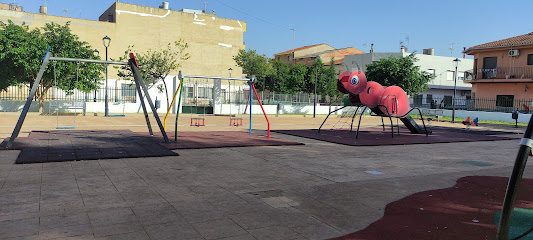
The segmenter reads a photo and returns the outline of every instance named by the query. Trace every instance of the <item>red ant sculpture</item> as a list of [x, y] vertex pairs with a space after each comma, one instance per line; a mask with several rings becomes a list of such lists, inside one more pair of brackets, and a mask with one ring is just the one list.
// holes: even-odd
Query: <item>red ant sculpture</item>
[[[365, 106], [377, 115], [384, 117], [390, 117], [400, 118], [402, 121], [412, 133], [420, 133], [428, 135], [429, 131], [427, 130], [423, 121], [424, 129], [420, 128], [416, 122], [411, 117], [408, 113], [413, 110], [410, 109], [408, 96], [403, 89], [397, 86], [392, 86], [386, 87], [374, 81], [368, 81], [363, 71], [358, 70], [353, 72], [346, 71], [341, 74], [337, 82], [337, 87], [339, 91], [345, 94], [349, 94], [349, 99], [353, 106]], [[341, 108], [330, 112], [330, 114], [341, 109]], [[320, 129], [327, 119], [327, 117], [319, 128]], [[354, 113], [352, 119], [352, 123], [356, 113]], [[359, 125], [358, 128], [356, 138], [357, 138], [359, 130]], [[423, 115], [418, 108], [421, 117]], [[361, 117], [359, 121], [360, 124]]]

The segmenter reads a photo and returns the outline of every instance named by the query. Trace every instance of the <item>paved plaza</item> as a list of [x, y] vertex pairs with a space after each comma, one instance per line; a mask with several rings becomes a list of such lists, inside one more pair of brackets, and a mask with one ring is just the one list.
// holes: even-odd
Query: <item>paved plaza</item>
[[[388, 204], [418, 192], [453, 187], [458, 179], [467, 176], [510, 176], [521, 134], [504, 134], [512, 140], [373, 146], [349, 146], [272, 132], [272, 137], [297, 142], [303, 145], [183, 149], [173, 150], [180, 156], [147, 157], [23, 164], [14, 164], [21, 150], [0, 150], [0, 239], [254, 239], [329, 239], [359, 231], [383, 217], [385, 208]], [[76, 117], [76, 130], [115, 130], [126, 129], [135, 132], [147, 132], [144, 116], [139, 114], [118, 118], [88, 115]], [[317, 129], [326, 116], [297, 115], [293, 116], [270, 116], [271, 130]], [[189, 115], [183, 115], [178, 126], [178, 131], [248, 131], [248, 124], [240, 127], [229, 126], [229, 117], [208, 116], [204, 127], [189, 127]], [[56, 130], [56, 116], [42, 116], [31, 112], [25, 121], [20, 137], [27, 137], [32, 130]], [[2, 139], [9, 137], [18, 118], [18, 113], [0, 113], [0, 135]], [[254, 134], [266, 135], [266, 122], [261, 115], [253, 115]], [[520, 133], [526, 129], [507, 126], [486, 125], [479, 128]], [[365, 116], [363, 126], [374, 126], [382, 120]], [[464, 128], [461, 124], [433, 122], [433, 126]], [[323, 128], [338, 127], [338, 117], [332, 117]], [[170, 116], [168, 132], [174, 131], [174, 115]], [[525, 177], [533, 177], [533, 172], [529, 166], [525, 172]], [[71, 116], [61, 116], [61, 121], [72, 121]], [[390, 138], [390, 132], [385, 132], [381, 138]], [[469, 160], [485, 164], [466, 164]], [[154, 131], [158, 131], [157, 125], [152, 121]]]

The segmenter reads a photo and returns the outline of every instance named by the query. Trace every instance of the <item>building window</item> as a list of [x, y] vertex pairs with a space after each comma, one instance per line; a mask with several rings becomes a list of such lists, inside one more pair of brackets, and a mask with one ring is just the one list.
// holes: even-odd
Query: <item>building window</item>
[[497, 95], [496, 104], [497, 107], [513, 107], [514, 95]]
[[435, 69], [427, 69], [426, 72], [434, 76], [435, 76]]
[[427, 94], [426, 97], [426, 104], [430, 104], [434, 102], [433, 101], [432, 94]]
[[211, 98], [212, 94], [212, 88], [204, 87], [198, 87], [198, 97], [201, 98]]
[[465, 72], [458, 72], [457, 75], [457, 80], [460, 81], [464, 81], [465, 79]]
[[450, 81], [454, 81], [454, 71], [447, 71], [447, 80]]
[[413, 98], [413, 103], [414, 107], [418, 107], [423, 105], [422, 104], [423, 95], [415, 95]]
[[484, 58], [483, 59], [483, 64], [484, 64], [483, 68], [486, 69], [493, 69], [497, 68], [497, 57], [486, 57]]
[[529, 54], [528, 57], [527, 61], [527, 65], [533, 65], [533, 54]]
[[122, 101], [127, 102], [136, 102], [136, 85], [134, 84], [121, 84], [122, 96]]
[[287, 56], [288, 61], [290, 61], [290, 56]]
[[187, 98], [193, 98], [194, 96], [194, 92], [193, 87], [186, 87], [185, 90]]

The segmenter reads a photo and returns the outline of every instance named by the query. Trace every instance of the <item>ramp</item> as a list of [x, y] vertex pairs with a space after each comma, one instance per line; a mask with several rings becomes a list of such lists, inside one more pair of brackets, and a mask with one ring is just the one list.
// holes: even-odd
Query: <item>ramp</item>
[[426, 130], [420, 127], [409, 114], [404, 117], [400, 118], [400, 119], [409, 130], [412, 134], [427, 134], [431, 132], [426, 133]]

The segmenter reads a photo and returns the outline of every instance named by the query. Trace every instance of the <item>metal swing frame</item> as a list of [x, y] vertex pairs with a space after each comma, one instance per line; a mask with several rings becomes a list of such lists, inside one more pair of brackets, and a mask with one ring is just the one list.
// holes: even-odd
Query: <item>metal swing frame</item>
[[148, 102], [162, 134], [165, 142], [170, 142], [164, 128], [156, 111], [156, 109], [149, 94], [146, 84], [140, 73], [134, 56], [130, 53], [130, 58], [128, 62], [121, 62], [86, 59], [52, 57], [52, 52], [51, 54], [49, 46], [43, 59], [41, 67], [35, 80], [21, 113], [10, 138], [5, 148], [11, 148], [19, 134], [30, 107], [43, 75], [50, 61], [82, 62], [118, 65], [128, 65], [133, 73], [134, 79], [136, 85], [137, 93], [138, 93], [143, 110], [150, 135], [154, 135], [153, 134], [144, 100], [143, 93]]

